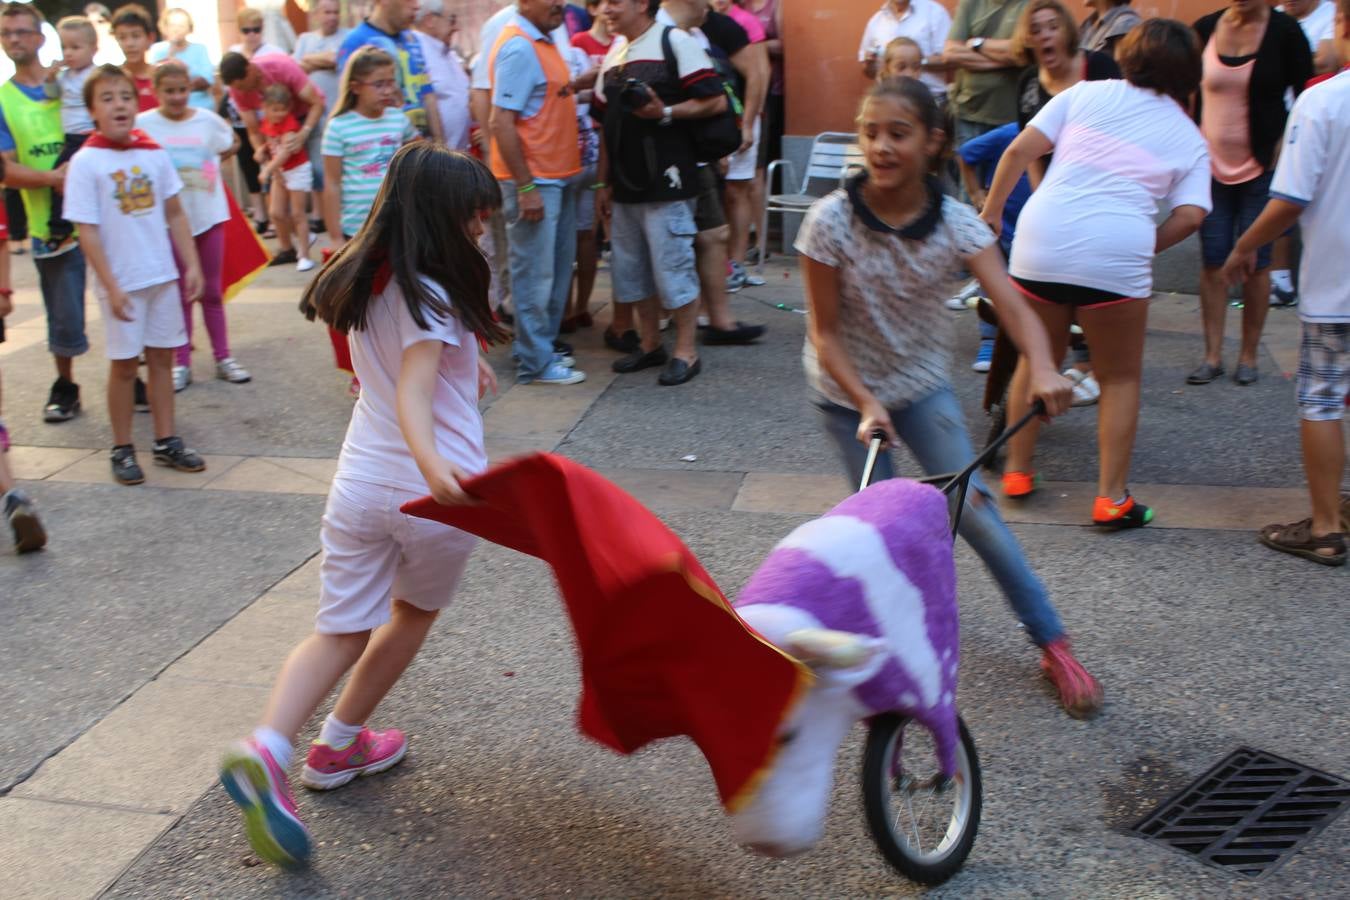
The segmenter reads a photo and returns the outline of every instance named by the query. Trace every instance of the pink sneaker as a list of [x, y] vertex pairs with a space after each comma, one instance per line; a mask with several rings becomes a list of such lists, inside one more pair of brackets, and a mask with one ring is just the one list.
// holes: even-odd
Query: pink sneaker
[[289, 789], [287, 778], [268, 750], [251, 737], [235, 745], [226, 752], [221, 762], [220, 779], [229, 796], [243, 810], [246, 833], [253, 849], [259, 857], [281, 866], [296, 867], [305, 862], [311, 851], [310, 835], [300, 820]]
[[406, 737], [397, 729], [377, 731], [365, 727], [345, 748], [335, 749], [317, 741], [312, 744], [299, 781], [312, 790], [330, 790], [345, 785], [357, 777], [383, 772], [396, 764], [404, 757], [407, 747]]
[[1067, 638], [1060, 638], [1044, 646], [1041, 669], [1054, 685], [1064, 708], [1071, 717], [1080, 719], [1089, 718], [1097, 714], [1103, 702], [1103, 691], [1097, 680], [1089, 674], [1073, 654]]

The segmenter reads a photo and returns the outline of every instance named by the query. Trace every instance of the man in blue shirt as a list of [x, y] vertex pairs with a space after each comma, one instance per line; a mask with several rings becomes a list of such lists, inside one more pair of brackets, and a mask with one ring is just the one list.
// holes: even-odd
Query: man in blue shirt
[[417, 8], [417, 0], [375, 0], [371, 13], [363, 23], [351, 30], [339, 48], [336, 61], [337, 69], [340, 76], [350, 55], [362, 46], [374, 46], [388, 53], [396, 59], [396, 73], [404, 99], [404, 111], [422, 134], [442, 143], [444, 136], [434, 91], [427, 73], [419, 42], [410, 30]]
[[20, 189], [28, 216], [34, 258], [47, 317], [49, 351], [53, 355], [58, 375], [44, 409], [44, 420], [53, 423], [67, 421], [80, 412], [79, 386], [73, 381], [73, 358], [89, 350], [85, 329], [85, 260], [74, 235], [59, 241], [48, 241], [52, 189], [63, 187], [66, 166], [53, 167], [65, 143], [58, 100], [47, 99], [44, 87], [47, 72], [38, 56], [44, 42], [42, 14], [33, 5], [12, 3], [0, 8], [0, 43], [15, 67], [15, 76], [0, 88], [0, 153], [4, 159], [4, 181], [10, 187]]

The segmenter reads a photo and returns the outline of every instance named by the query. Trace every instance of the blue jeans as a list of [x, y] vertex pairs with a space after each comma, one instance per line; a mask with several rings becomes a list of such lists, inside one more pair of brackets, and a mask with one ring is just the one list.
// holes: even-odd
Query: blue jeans
[[89, 346], [85, 329], [85, 307], [86, 263], [81, 249], [77, 246], [57, 256], [33, 258], [39, 275], [40, 289], [46, 312], [48, 328], [48, 349], [52, 355], [60, 357], [74, 357], [87, 353]]
[[513, 182], [505, 181], [502, 185], [504, 214], [508, 224], [510, 272], [515, 320], [514, 355], [517, 361], [517, 382], [527, 383], [542, 375], [554, 358], [553, 342], [558, 335], [568, 295], [576, 252], [576, 184], [537, 184], [536, 190], [544, 204], [544, 217], [535, 223], [520, 220], [517, 194]]
[[[1042, 583], [1031, 570], [1016, 540], [1000, 516], [977, 472], [971, 479], [970, 486], [984, 496], [985, 502], [967, 504], [960, 521], [960, 533], [985, 563], [1034, 643], [1042, 646], [1064, 635], [1064, 629]], [[888, 412], [897, 434], [915, 456], [927, 475], [959, 471], [975, 459], [959, 403], [949, 388], [944, 388], [906, 407]], [[860, 483], [868, 448], [855, 437], [860, 421], [860, 413], [817, 397], [815, 404], [821, 413], [827, 434], [836, 442], [852, 484]], [[894, 477], [895, 472], [889, 453], [879, 455], [873, 474], [874, 481]]]

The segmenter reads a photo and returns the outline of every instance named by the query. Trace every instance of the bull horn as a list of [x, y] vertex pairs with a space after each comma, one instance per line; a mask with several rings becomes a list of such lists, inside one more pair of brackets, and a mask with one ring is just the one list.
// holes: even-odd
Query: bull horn
[[879, 647], [874, 639], [860, 634], [821, 628], [806, 628], [791, 632], [786, 636], [787, 650], [808, 666], [835, 669], [845, 669], [857, 667], [871, 659]]

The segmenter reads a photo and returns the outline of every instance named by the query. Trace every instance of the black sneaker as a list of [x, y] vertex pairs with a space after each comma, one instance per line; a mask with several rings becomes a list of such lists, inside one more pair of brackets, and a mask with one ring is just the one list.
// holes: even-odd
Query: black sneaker
[[555, 353], [559, 353], [570, 356], [574, 353], [574, 349], [571, 344], [561, 340], [555, 339], [553, 342], [553, 349]]
[[202, 472], [206, 467], [205, 462], [195, 450], [185, 447], [180, 437], [169, 437], [161, 441], [156, 441], [153, 446], [154, 460], [156, 464], [169, 467], [183, 472]]
[[31, 500], [16, 488], [3, 495], [3, 513], [7, 519], [14, 533], [14, 545], [17, 553], [31, 552], [42, 548], [47, 540], [45, 532]]
[[634, 352], [640, 348], [640, 338], [636, 330], [628, 330], [619, 335], [614, 334], [610, 329], [606, 328], [603, 333], [603, 341], [608, 348], [625, 354]]
[[135, 380], [133, 392], [133, 404], [136, 411], [141, 412], [150, 412], [150, 405], [148, 399], [146, 383], [138, 376]]
[[122, 485], [137, 485], [143, 483], [145, 479], [143, 471], [136, 460], [134, 448], [131, 444], [113, 447], [110, 460], [114, 479]]
[[68, 421], [78, 415], [81, 409], [79, 385], [59, 377], [51, 387], [48, 401], [44, 409], [44, 421], [50, 423], [56, 423]]
[[270, 267], [296, 263], [298, 260], [298, 254], [293, 248], [279, 251], [271, 260], [267, 265]]

